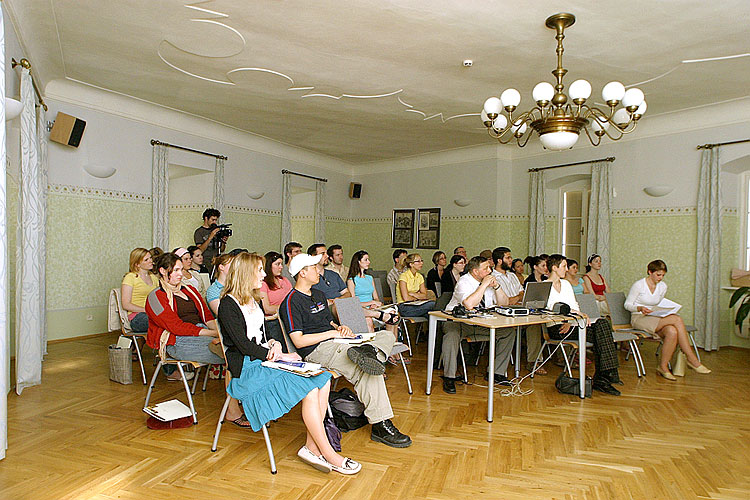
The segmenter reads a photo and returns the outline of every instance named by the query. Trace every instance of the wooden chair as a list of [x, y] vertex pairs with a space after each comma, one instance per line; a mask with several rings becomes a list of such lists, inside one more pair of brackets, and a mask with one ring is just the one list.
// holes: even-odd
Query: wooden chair
[[624, 292], [613, 292], [611, 293], [605, 293], [605, 299], [608, 305], [613, 329], [616, 332], [623, 332], [630, 333], [638, 337], [638, 341], [633, 343], [636, 349], [632, 351], [637, 363], [640, 363], [640, 368], [641, 376], [646, 374], [645, 368], [639, 346], [645, 340], [655, 341], [661, 344], [662, 340], [658, 335], [650, 333], [646, 331], [633, 328], [631, 324], [631, 313], [624, 308], [625, 298]]
[[142, 375], [143, 385], [147, 384], [140, 346], [138, 342], [139, 338], [145, 343], [147, 332], [133, 332], [128, 317], [127, 311], [122, 307], [121, 292], [119, 288], [113, 288], [110, 292], [109, 303], [115, 305], [117, 312], [117, 316], [109, 318], [108, 330], [112, 331], [117, 329], [121, 330], [122, 335], [130, 338], [134, 344]]
[[[339, 317], [341, 324], [348, 326], [353, 332], [358, 333], [368, 332], [368, 328], [365, 316], [360, 302], [357, 297], [349, 297], [351, 298], [335, 299], [336, 306], [339, 313]], [[413, 393], [409, 375], [407, 367], [402, 354], [410, 349], [401, 342], [396, 341], [390, 354], [392, 356], [399, 355], [406, 379], [409, 394]]]
[[[228, 393], [219, 416], [212, 444], [211, 451], [216, 453], [217, 449], [218, 441], [222, 426], [224, 422], [227, 410], [232, 397]], [[269, 458], [271, 473], [276, 475], [277, 469], [275, 459], [268, 431], [267, 424], [263, 424], [262, 430]], [[220, 328], [217, 321], [217, 326], [222, 352], [226, 353]], [[231, 380], [231, 374], [227, 366], [226, 375], [226, 385], [228, 386]]]
[[[547, 347], [560, 345], [559, 346], [562, 352], [568, 376], [573, 377], [570, 362], [580, 347], [578, 338], [569, 338], [565, 340], [558, 340], [550, 338], [546, 324], [542, 324], [541, 327], [544, 342], [535, 361], [533, 369], [530, 376], [533, 378], [538, 366], [542, 366], [543, 366], [544, 362], [540, 365], [539, 364], [540, 359]], [[583, 348], [588, 348], [593, 347], [593, 343], [587, 342]], [[571, 347], [571, 352], [569, 356], [565, 349], [566, 346]], [[580, 367], [581, 370], [585, 370], [585, 367]]]

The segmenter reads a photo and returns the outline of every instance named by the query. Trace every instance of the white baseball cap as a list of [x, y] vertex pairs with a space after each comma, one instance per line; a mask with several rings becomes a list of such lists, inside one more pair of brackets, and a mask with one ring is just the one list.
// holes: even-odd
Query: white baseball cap
[[289, 264], [289, 271], [292, 276], [296, 276], [302, 268], [309, 266], [316, 265], [320, 262], [322, 258], [322, 254], [311, 256], [305, 253], [300, 253], [292, 258]]

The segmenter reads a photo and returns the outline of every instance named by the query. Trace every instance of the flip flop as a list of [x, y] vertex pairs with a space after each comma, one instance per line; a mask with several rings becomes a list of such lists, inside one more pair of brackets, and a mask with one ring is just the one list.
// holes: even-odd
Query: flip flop
[[[399, 321], [399, 319], [398, 315], [391, 312], [384, 311], [380, 311], [379, 314], [378, 319], [388, 325], [397, 325]], [[386, 314], [389, 316], [389, 320], [385, 320], [384, 317]]]
[[239, 427], [244, 428], [250, 428], [251, 426], [250, 422], [247, 419], [243, 413], [241, 416], [236, 419], [229, 421], [231, 422]]

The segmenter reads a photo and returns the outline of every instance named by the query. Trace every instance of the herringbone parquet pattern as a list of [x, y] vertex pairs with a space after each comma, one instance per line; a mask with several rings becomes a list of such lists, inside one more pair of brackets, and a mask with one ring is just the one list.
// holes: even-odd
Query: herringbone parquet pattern
[[[475, 386], [459, 386], [456, 396], [443, 394], [437, 380], [430, 397], [424, 394], [424, 343], [419, 346], [411, 370], [415, 393], [409, 397], [400, 368], [390, 367], [388, 384], [399, 428], [412, 436], [414, 446], [400, 451], [369, 441], [369, 427], [343, 435], [344, 453], [363, 463], [363, 471], [355, 478], [317, 472], [297, 459], [296, 452], [303, 441], [304, 430], [298, 408], [270, 427], [279, 473], [271, 476], [262, 435], [225, 424], [216, 454], [210, 452], [210, 443], [224, 397], [223, 382], [210, 381], [207, 392], [195, 395], [200, 424], [184, 430], [148, 431], [141, 408], [146, 389], [138, 382], [127, 387], [108, 381], [106, 346], [116, 337], [110, 336], [50, 345], [42, 385], [9, 396], [9, 451], [0, 465], [0, 499], [137, 499], [154, 498], [209, 499], [459, 499], [463, 498], [518, 499], [750, 499], [750, 352], [727, 349], [704, 357], [715, 373], [704, 377], [689, 371], [686, 378], [673, 384], [656, 376], [653, 347], [646, 345], [644, 355], [649, 375], [638, 381], [631, 363], [622, 363], [623, 397], [613, 397], [597, 394], [585, 402], [556, 393], [551, 375], [534, 379], [534, 393], [524, 397], [496, 397], [495, 422], [487, 424], [485, 390]], [[181, 385], [158, 379], [154, 401], [184, 397]]]

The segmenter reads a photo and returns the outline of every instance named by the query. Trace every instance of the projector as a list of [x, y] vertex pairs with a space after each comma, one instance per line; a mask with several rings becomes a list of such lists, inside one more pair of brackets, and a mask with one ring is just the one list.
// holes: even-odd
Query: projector
[[521, 316], [528, 316], [530, 313], [528, 308], [517, 306], [501, 306], [497, 308], [499, 314], [512, 317]]

